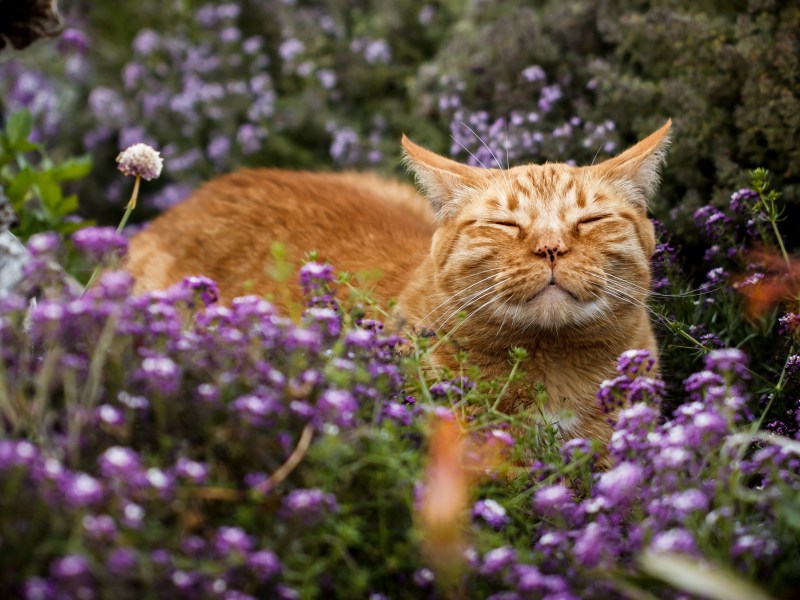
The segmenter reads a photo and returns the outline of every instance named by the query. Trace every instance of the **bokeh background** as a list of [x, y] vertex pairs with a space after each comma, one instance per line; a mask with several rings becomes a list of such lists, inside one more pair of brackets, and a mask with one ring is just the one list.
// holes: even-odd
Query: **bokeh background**
[[244, 0], [235, 3], [186, 0], [121, 2], [66, 0], [60, 4], [67, 30], [58, 39], [40, 42], [25, 52], [0, 56], [0, 113], [26, 108], [33, 112], [37, 134], [56, 158], [89, 153], [96, 169], [77, 189], [84, 216], [115, 224], [127, 190], [110, 167], [118, 150], [141, 140], [160, 148], [166, 160], [165, 176], [144, 191], [145, 217], [184, 199], [199, 182], [237, 167], [263, 165], [310, 169], [366, 168], [399, 174], [399, 137], [404, 131], [419, 143], [466, 162], [497, 166], [481, 138], [503, 165], [534, 161], [572, 161], [586, 163], [607, 157], [658, 127], [670, 116], [674, 121], [674, 141], [654, 212], [684, 243], [695, 244], [699, 236], [690, 215], [709, 200], [722, 203], [745, 181], [747, 168], [767, 167], [790, 206], [800, 200], [800, 4], [773, 0], [586, 0], [364, 1]]

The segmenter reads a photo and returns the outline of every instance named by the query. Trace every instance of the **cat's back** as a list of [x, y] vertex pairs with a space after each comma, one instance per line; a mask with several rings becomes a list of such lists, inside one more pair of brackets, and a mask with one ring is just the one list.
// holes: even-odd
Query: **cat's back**
[[[383, 274], [373, 287], [378, 300], [387, 300], [397, 296], [428, 251], [434, 227], [432, 215], [425, 200], [409, 185], [365, 173], [320, 173], [288, 171], [276, 169], [256, 169], [241, 171], [220, 177], [203, 185], [185, 201], [165, 212], [132, 239], [126, 267], [136, 278], [136, 292], [165, 288], [190, 275], [205, 275], [217, 280], [224, 301], [249, 292], [267, 296], [276, 292], [276, 283], [267, 271], [272, 261], [272, 246], [276, 241], [284, 245], [288, 261], [297, 269], [305, 253], [316, 249], [321, 260], [328, 260], [339, 270], [353, 273], [380, 270]], [[300, 292], [294, 284], [292, 290], [296, 296]]]

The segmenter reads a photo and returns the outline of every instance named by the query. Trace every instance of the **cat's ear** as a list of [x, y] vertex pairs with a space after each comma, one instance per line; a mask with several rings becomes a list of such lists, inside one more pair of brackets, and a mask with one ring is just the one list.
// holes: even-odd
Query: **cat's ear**
[[644, 206], [656, 191], [660, 181], [660, 171], [663, 165], [665, 154], [670, 142], [670, 130], [672, 122], [670, 118], [662, 127], [621, 154], [594, 167], [601, 177], [613, 179], [625, 185], [631, 192], [634, 200]]
[[402, 140], [404, 164], [414, 175], [419, 185], [431, 203], [438, 219], [442, 219], [455, 213], [461, 197], [470, 189], [476, 185], [481, 177], [479, 170], [446, 158], [419, 146], [410, 141], [404, 134]]

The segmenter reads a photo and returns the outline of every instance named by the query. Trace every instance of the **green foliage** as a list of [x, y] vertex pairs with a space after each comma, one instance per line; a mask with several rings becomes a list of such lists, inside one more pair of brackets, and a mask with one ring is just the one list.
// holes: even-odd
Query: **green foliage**
[[9, 115], [4, 130], [0, 131], [0, 184], [18, 216], [19, 224], [14, 233], [24, 240], [36, 233], [53, 230], [67, 235], [83, 225], [66, 220], [78, 209], [78, 197], [74, 194], [65, 193], [63, 183], [77, 181], [87, 177], [91, 170], [91, 159], [88, 155], [69, 159], [57, 163], [48, 158], [42, 146], [31, 141], [32, 117], [26, 110]]

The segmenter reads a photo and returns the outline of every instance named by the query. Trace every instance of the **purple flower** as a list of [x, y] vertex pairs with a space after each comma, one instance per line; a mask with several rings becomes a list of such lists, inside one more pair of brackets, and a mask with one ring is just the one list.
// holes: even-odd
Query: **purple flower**
[[730, 198], [730, 208], [736, 213], [742, 215], [746, 215], [752, 207], [759, 199], [758, 193], [751, 189], [747, 188], [742, 188], [733, 192]]
[[537, 491], [534, 497], [534, 506], [537, 512], [543, 515], [552, 517], [562, 513], [566, 508], [572, 504], [572, 495], [569, 489], [560, 484], [554, 484], [542, 488]]
[[106, 559], [105, 566], [109, 573], [118, 576], [122, 576], [130, 574], [135, 568], [138, 562], [137, 554], [133, 549], [124, 547], [111, 550]]
[[712, 240], [717, 241], [727, 238], [732, 232], [731, 227], [731, 219], [717, 208], [710, 205], [706, 205], [696, 210], [693, 216], [696, 223], [707, 237]]
[[266, 550], [260, 550], [249, 555], [247, 559], [247, 564], [249, 568], [261, 582], [271, 579], [282, 570], [282, 566], [278, 558], [273, 552]]
[[117, 233], [113, 227], [101, 227], [91, 226], [77, 231], [72, 235], [71, 239], [77, 250], [96, 261], [100, 261], [107, 255], [118, 257], [122, 256], [127, 250], [128, 244], [127, 240], [121, 235]]
[[431, 586], [435, 581], [435, 577], [434, 572], [427, 568], [423, 568], [414, 572], [412, 579], [417, 587], [423, 588], [427, 588]]
[[127, 527], [133, 529], [139, 529], [142, 525], [145, 516], [145, 512], [143, 508], [137, 504], [130, 502], [124, 505], [122, 509], [122, 515], [121, 522]]
[[316, 488], [309, 489], [300, 489], [294, 490], [285, 496], [282, 501], [282, 510], [286, 515], [308, 521], [318, 520], [324, 514], [336, 511], [337, 507], [335, 496]]
[[143, 56], [149, 55], [159, 47], [160, 43], [160, 37], [156, 32], [150, 29], [142, 29], [133, 40], [132, 47], [135, 52]]
[[350, 425], [354, 422], [356, 413], [359, 407], [357, 400], [349, 391], [345, 390], [329, 389], [322, 393], [317, 403], [319, 410], [326, 419], [340, 426], [346, 427]]
[[156, 467], [148, 468], [144, 475], [144, 481], [155, 491], [162, 497], [167, 497], [171, 495], [175, 481], [173, 476], [163, 470]]
[[65, 582], [83, 578], [90, 574], [90, 566], [88, 560], [83, 555], [73, 554], [64, 556], [56, 560], [51, 566], [51, 573], [55, 578]]
[[70, 505], [76, 507], [84, 507], [93, 505], [98, 503], [103, 499], [104, 493], [104, 489], [100, 481], [88, 474], [79, 472], [62, 479], [60, 486], [62, 492]]
[[31, 466], [39, 455], [39, 451], [37, 447], [27, 441], [0, 440], [0, 469], [5, 469], [16, 466]]
[[198, 485], [204, 483], [208, 475], [208, 468], [205, 464], [188, 459], [184, 457], [180, 457], [176, 462], [175, 467], [175, 474], [179, 477], [186, 479]]
[[232, 405], [235, 410], [247, 421], [255, 425], [260, 425], [266, 423], [267, 418], [279, 413], [282, 407], [281, 403], [270, 394], [262, 392], [257, 392], [237, 398]]
[[734, 374], [743, 379], [749, 379], [750, 375], [747, 369], [747, 357], [744, 352], [736, 348], [728, 348], [710, 351], [705, 360], [705, 365], [708, 370], [723, 374], [727, 373]]
[[671, 495], [668, 500], [669, 504], [676, 510], [677, 514], [683, 517], [693, 512], [708, 510], [709, 501], [708, 497], [701, 491], [697, 489], [689, 489]]
[[183, 280], [182, 285], [188, 290], [206, 306], [217, 302], [219, 298], [219, 291], [216, 282], [209, 278], [204, 276], [191, 276]]
[[597, 522], [591, 522], [579, 534], [575, 541], [573, 548], [573, 554], [579, 562], [589, 568], [597, 566], [609, 545], [609, 539], [612, 534], [605, 528]]
[[696, 545], [693, 536], [687, 530], [679, 528], [669, 529], [669, 530], [657, 533], [654, 537], [650, 545], [651, 550], [658, 552], [695, 554], [696, 550]]
[[244, 530], [238, 527], [229, 527], [225, 526], [218, 529], [215, 538], [214, 545], [217, 552], [222, 555], [227, 555], [233, 553], [237, 553], [246, 554], [252, 548], [252, 543], [249, 537]]
[[51, 232], [40, 233], [35, 234], [29, 238], [27, 245], [28, 250], [34, 257], [41, 258], [50, 256], [58, 249], [60, 242], [58, 234]]
[[93, 289], [93, 294], [109, 300], [123, 300], [127, 298], [131, 295], [134, 284], [134, 279], [127, 271], [111, 271], [103, 274]]
[[411, 425], [413, 414], [406, 405], [391, 401], [385, 403], [383, 409], [383, 414], [385, 417], [395, 421], [405, 426]]
[[480, 571], [483, 575], [496, 575], [509, 566], [516, 562], [517, 555], [515, 549], [509, 546], [504, 546], [493, 549], [484, 556]]
[[316, 262], [309, 262], [302, 266], [299, 272], [300, 283], [305, 293], [310, 294], [322, 286], [334, 282], [334, 270], [332, 266], [328, 264], [324, 264]]
[[169, 357], [156, 355], [145, 358], [142, 362], [141, 367], [137, 374], [139, 378], [149, 385], [152, 391], [168, 395], [176, 392], [180, 386], [180, 378], [181, 374], [180, 369], [176, 363]]
[[86, 515], [82, 521], [83, 526], [89, 536], [96, 539], [113, 540], [117, 532], [116, 524], [113, 518], [108, 515]]
[[489, 499], [479, 501], [473, 506], [472, 513], [473, 518], [479, 518], [483, 520], [492, 527], [499, 530], [503, 528], [508, 522], [507, 514], [505, 508], [494, 500]]
[[99, 457], [98, 461], [101, 472], [105, 477], [114, 477], [125, 480], [129, 479], [141, 470], [141, 466], [138, 454], [133, 449], [126, 447], [115, 446], [109, 448]]
[[96, 409], [96, 414], [99, 421], [111, 427], [121, 427], [124, 423], [124, 414], [116, 407], [108, 404], [104, 404]]
[[544, 69], [538, 65], [531, 65], [523, 70], [521, 74], [524, 80], [529, 82], [533, 82], [542, 81], [546, 79], [546, 75]]
[[23, 586], [22, 593], [24, 600], [53, 600], [57, 597], [55, 586], [49, 581], [40, 577], [33, 577], [25, 581]]
[[613, 469], [601, 475], [597, 483], [597, 489], [609, 502], [612, 506], [622, 503], [628, 503], [635, 498], [636, 492], [639, 485], [642, 482], [644, 474], [641, 466], [630, 462], [624, 462], [619, 464]]

